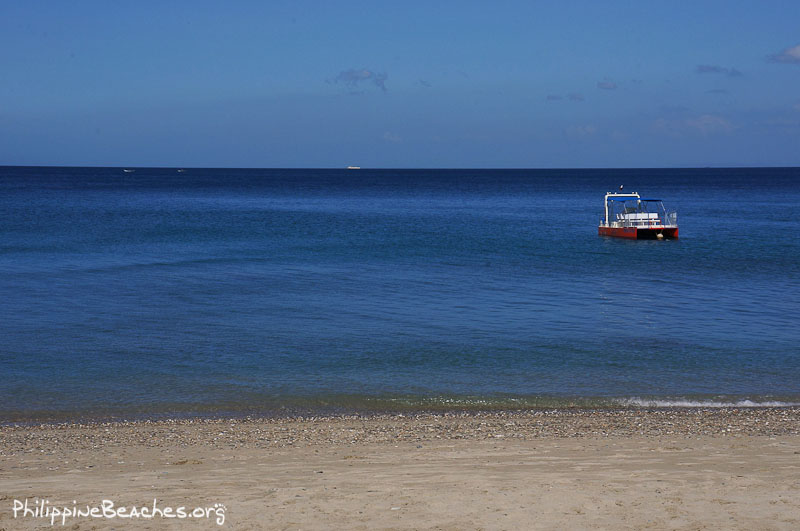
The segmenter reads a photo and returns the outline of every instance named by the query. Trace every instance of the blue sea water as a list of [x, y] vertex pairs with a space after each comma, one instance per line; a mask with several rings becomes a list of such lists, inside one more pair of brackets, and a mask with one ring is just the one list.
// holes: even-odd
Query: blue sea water
[[[160, 169], [0, 167], [0, 420], [98, 415], [152, 415], [470, 407], [528, 407], [577, 404], [748, 404], [800, 402], [800, 168], [566, 170], [318, 170]], [[597, 236], [604, 193], [619, 187], [660, 198], [678, 211], [679, 241], [631, 241]]]

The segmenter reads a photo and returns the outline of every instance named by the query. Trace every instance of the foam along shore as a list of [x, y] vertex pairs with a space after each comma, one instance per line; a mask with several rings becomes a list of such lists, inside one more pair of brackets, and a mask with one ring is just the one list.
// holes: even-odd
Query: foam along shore
[[205, 508], [212, 527], [222, 513], [224, 524], [237, 528], [342, 529], [401, 528], [497, 529], [586, 527], [653, 528], [797, 529], [800, 524], [800, 407], [779, 408], [691, 408], [508, 411], [503, 412], [255, 419], [180, 420], [0, 427], [0, 529], [49, 527], [49, 520], [13, 510], [24, 502], [55, 508], [95, 507], [107, 501], [118, 507], [159, 507], [153, 520], [111, 522], [85, 515], [66, 519], [66, 524], [83, 528], [130, 525], [134, 528], [182, 524], [163, 516], [164, 508]]

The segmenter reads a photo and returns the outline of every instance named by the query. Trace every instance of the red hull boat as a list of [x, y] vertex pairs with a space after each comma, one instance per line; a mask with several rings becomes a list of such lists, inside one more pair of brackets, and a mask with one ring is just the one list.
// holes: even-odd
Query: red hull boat
[[660, 199], [641, 198], [638, 193], [617, 193], [607, 192], [604, 203], [605, 213], [598, 227], [598, 235], [603, 236], [608, 236], [632, 239], [677, 239], [679, 234], [677, 222], [677, 213], [673, 211], [667, 211]]

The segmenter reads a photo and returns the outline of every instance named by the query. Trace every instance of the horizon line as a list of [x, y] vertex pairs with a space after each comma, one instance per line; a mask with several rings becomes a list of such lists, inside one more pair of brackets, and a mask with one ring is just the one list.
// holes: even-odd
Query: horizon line
[[531, 170], [646, 170], [691, 169], [731, 169], [754, 168], [792, 169], [800, 168], [800, 165], [743, 165], [663, 166], [624, 166], [562, 167], [524, 167], [520, 166], [498, 167], [471, 167], [467, 166], [439, 167], [398, 167], [382, 166], [350, 168], [346, 166], [282, 166], [268, 167], [246, 166], [175, 166], [123, 165], [69, 165], [47, 164], [0, 164], [0, 168], [85, 168], [108, 169], [135, 169], [214, 170], [339, 170], [356, 172], [367, 170], [475, 170], [508, 171]]

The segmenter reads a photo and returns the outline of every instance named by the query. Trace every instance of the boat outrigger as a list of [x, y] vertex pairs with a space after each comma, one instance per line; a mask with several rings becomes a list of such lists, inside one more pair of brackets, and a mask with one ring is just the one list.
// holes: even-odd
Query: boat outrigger
[[673, 211], [667, 211], [664, 206], [662, 200], [641, 198], [638, 193], [616, 193], [608, 192], [605, 196], [604, 204], [605, 210], [605, 217], [601, 218], [597, 233], [602, 236], [610, 236], [633, 239], [678, 239], [677, 213]]

